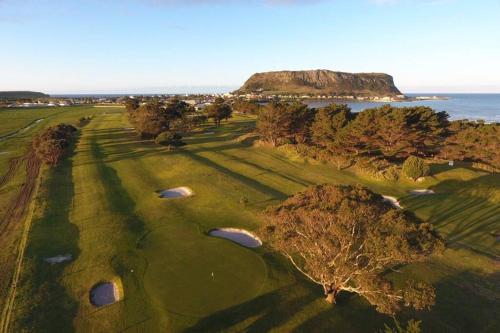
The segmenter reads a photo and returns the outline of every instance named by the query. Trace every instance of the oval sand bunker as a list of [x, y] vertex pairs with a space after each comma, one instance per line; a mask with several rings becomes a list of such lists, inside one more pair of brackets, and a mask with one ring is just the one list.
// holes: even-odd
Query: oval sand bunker
[[99, 307], [105, 306], [119, 301], [120, 297], [118, 288], [116, 284], [112, 282], [102, 282], [97, 284], [91, 289], [90, 294], [90, 301], [94, 306]]
[[220, 238], [228, 239], [241, 245], [250, 248], [254, 248], [262, 246], [262, 241], [258, 237], [247, 231], [242, 229], [228, 228], [220, 228], [209, 231], [209, 235]]
[[436, 193], [432, 190], [427, 189], [423, 189], [421, 190], [412, 190], [410, 193], [410, 194], [418, 196], [421, 195], [429, 195], [434, 194]]
[[68, 254], [64, 255], [60, 255], [52, 257], [46, 258], [43, 260], [53, 265], [54, 264], [62, 263], [68, 261], [72, 259], [72, 255], [71, 254]]
[[192, 190], [190, 188], [186, 187], [177, 187], [179, 188], [174, 188], [166, 190], [161, 191], [159, 197], [162, 198], [175, 198], [188, 197], [193, 195], [194, 194]]
[[383, 195], [383, 201], [386, 202], [390, 203], [393, 207], [400, 209], [404, 208], [400, 205], [400, 203], [397, 199], [397, 198], [391, 196], [387, 196]]

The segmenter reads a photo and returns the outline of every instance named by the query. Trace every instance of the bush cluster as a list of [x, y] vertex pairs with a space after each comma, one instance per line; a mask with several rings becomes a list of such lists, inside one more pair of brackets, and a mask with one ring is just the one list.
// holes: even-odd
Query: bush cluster
[[182, 137], [183, 136], [178, 133], [173, 132], [169, 131], [167, 131], [160, 133], [155, 139], [156, 144], [168, 146], [172, 148], [180, 146], [184, 144], [182, 141]]
[[500, 169], [500, 124], [496, 123], [488, 124], [480, 122], [473, 122], [461, 120], [452, 122], [449, 128], [450, 134], [444, 143], [444, 146], [440, 153], [440, 157], [451, 160], [471, 161], [488, 165], [484, 168], [497, 171]]
[[77, 130], [74, 126], [66, 124], [59, 124], [48, 129], [34, 138], [32, 144], [33, 149], [37, 157], [49, 165], [56, 165], [59, 161], [65, 150], [70, 145], [70, 141], [73, 135]]
[[449, 123], [447, 112], [437, 112], [428, 107], [408, 107], [400, 108], [387, 105], [377, 108], [368, 109], [354, 114], [348, 106], [334, 104], [320, 109], [309, 109], [305, 104], [273, 102], [267, 105], [259, 111], [257, 130], [263, 140], [274, 146], [280, 146], [288, 144], [305, 145], [310, 149], [303, 149], [309, 156], [314, 155], [323, 160], [328, 160], [326, 156], [346, 156], [356, 160], [359, 166], [374, 174], [387, 179], [397, 178], [399, 171], [392, 165], [401, 163], [410, 156], [423, 158], [438, 157], [484, 163], [500, 169], [500, 125], [468, 122], [464, 121]]
[[402, 168], [402, 173], [407, 177], [415, 181], [421, 177], [427, 176], [429, 173], [429, 167], [422, 158], [419, 158], [414, 156], [410, 156], [404, 161]]

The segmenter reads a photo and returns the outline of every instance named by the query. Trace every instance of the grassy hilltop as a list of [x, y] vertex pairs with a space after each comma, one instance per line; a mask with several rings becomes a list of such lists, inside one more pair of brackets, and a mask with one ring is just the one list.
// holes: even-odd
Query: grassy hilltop
[[25, 99], [47, 98], [49, 95], [40, 92], [26, 91], [0, 91], [0, 99], [12, 100]]
[[[408, 181], [376, 181], [348, 170], [338, 171], [330, 166], [304, 161], [279, 149], [253, 146], [249, 140], [236, 140], [255, 128], [255, 117], [238, 116], [218, 128], [207, 125], [185, 138], [186, 146], [174, 152], [140, 139], [132, 130], [123, 109], [77, 107], [55, 109], [0, 111], [0, 135], [14, 133], [0, 141], [1, 176], [13, 169], [11, 178], [0, 186], [2, 214], [16, 197], [19, 185], [25, 181], [23, 166], [12, 168], [11, 159], [22, 154], [33, 135], [52, 124], [77, 121], [82, 116], [92, 116], [90, 123], [80, 129], [77, 138], [63, 162], [53, 169], [43, 168], [11, 319], [11, 330], [99, 332], [119, 331], [264, 332], [269, 331], [308, 332], [333, 330], [343, 332], [372, 332], [393, 320], [378, 313], [360, 297], [344, 293], [334, 308], [321, 298], [321, 288], [310, 283], [285, 260], [267, 247], [248, 249], [226, 240], [208, 236], [206, 232], [215, 227], [234, 227], [255, 230], [262, 222], [261, 211], [310, 185], [323, 183], [362, 184], [379, 193], [398, 197], [405, 208], [435, 225], [449, 244], [445, 253], [426, 262], [404, 267], [401, 273], [390, 273], [394, 281], [411, 276], [433, 283], [437, 290], [437, 303], [430, 312], [402, 313], [402, 319], [422, 319], [424, 332], [492, 332], [500, 330], [497, 286], [499, 246], [494, 235], [500, 223], [500, 175], [477, 170], [465, 163], [455, 166], [431, 165], [431, 175], [422, 184]], [[89, 290], [95, 283], [119, 279], [123, 286], [124, 300], [97, 310], [89, 301]], [[2, 267], [13, 267], [18, 241], [22, 234], [23, 220], [0, 235]], [[187, 185], [196, 193], [193, 197], [169, 201], [158, 198], [157, 190]], [[54, 265], [45, 262], [44, 258], [68, 253], [74, 257], [71, 261]], [[435, 190], [433, 196], [411, 196], [408, 192], [417, 188]], [[0, 292], [4, 295], [9, 288], [9, 276], [3, 273], [0, 277]]]

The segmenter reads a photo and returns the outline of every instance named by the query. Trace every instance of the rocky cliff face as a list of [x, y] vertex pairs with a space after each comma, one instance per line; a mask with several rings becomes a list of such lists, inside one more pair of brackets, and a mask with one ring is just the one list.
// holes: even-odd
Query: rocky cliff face
[[251, 77], [246, 82], [236, 93], [243, 94], [256, 92], [264, 95], [291, 94], [314, 94], [339, 95], [343, 96], [347, 95], [373, 97], [383, 97], [388, 96], [392, 97], [402, 94], [394, 84], [392, 76], [381, 73], [351, 73], [337, 72], [326, 70], [311, 70], [309, 71], [287, 71], [256, 73]]

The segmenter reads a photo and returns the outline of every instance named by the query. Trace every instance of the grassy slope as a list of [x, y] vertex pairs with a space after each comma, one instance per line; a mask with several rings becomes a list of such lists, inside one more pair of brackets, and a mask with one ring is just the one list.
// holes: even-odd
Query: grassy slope
[[[77, 123], [79, 118], [83, 116], [100, 114], [104, 112], [121, 112], [121, 109], [111, 108], [104, 110], [99, 108], [87, 107], [74, 107], [68, 108], [27, 109], [19, 110], [0, 110], [0, 133], [12, 132], [20, 129], [31, 123], [36, 119], [45, 118], [45, 120], [34, 125], [20, 132], [14, 136], [0, 140], [0, 176], [6, 173], [10, 159], [21, 156], [26, 152], [33, 135], [50, 126], [63, 122]], [[0, 235], [0, 245], [2, 249], [0, 252], [0, 264], [2, 268], [2, 274], [0, 274], [0, 307], [2, 307], [4, 298], [12, 272], [11, 270], [13, 261], [16, 256], [17, 246], [23, 225], [20, 223], [11, 228], [7, 234]], [[11, 202], [18, 194], [21, 186], [25, 180], [25, 163], [21, 163], [11, 179], [0, 188], [0, 220], [2, 219], [7, 209]]]
[[[499, 224], [499, 203], [491, 200], [470, 201], [499, 191], [499, 178], [467, 169], [441, 170], [439, 174], [418, 187], [432, 186], [440, 194], [430, 197], [411, 198], [405, 194], [416, 185], [409, 183], [377, 182], [357, 177], [349, 172], [338, 172], [327, 166], [294, 162], [274, 150], [245, 146], [232, 140], [254, 125], [252, 119], [241, 118], [216, 131], [215, 135], [197, 134], [187, 139], [188, 145], [181, 152], [167, 152], [162, 148], [138, 140], [134, 134], [124, 129], [129, 126], [122, 115], [97, 116], [83, 131], [74, 156], [50, 175], [44, 185], [47, 192], [41, 199], [50, 205], [42, 212], [37, 228], [33, 228], [29, 254], [32, 270], [25, 280], [25, 292], [18, 299], [20, 313], [31, 314], [29, 295], [43, 295], [42, 291], [34, 292], [43, 282], [53, 286], [54, 292], [37, 305], [38, 329], [65, 331], [153, 330], [174, 331], [188, 328], [192, 331], [320, 331], [334, 328], [339, 331], [366, 332], [382, 326], [389, 318], [378, 314], [359, 297], [342, 295], [343, 300], [333, 309], [322, 301], [320, 289], [303, 280], [283, 259], [265, 249], [249, 250], [227, 241], [206, 236], [206, 231], [214, 227], [231, 226], [253, 229], [258, 227], [261, 209], [311, 184], [330, 182], [339, 183], [364, 183], [380, 193], [404, 197], [403, 204], [423, 217], [432, 217], [434, 223], [450, 237], [455, 248], [465, 244], [479, 251], [496, 254], [499, 246], [489, 239], [488, 231]], [[438, 302], [432, 312], [406, 315], [424, 318], [425, 331], [468, 331], [479, 327], [493, 331], [498, 328], [498, 308], [494, 302], [499, 292], [494, 281], [498, 271], [490, 259], [464, 249], [449, 249], [443, 257], [436, 257], [428, 263], [406, 267], [404, 273], [393, 277], [397, 280], [408, 274], [437, 284]], [[97, 310], [89, 304], [88, 290], [96, 282], [118, 278], [123, 282], [125, 294], [123, 302]], [[189, 185], [197, 195], [187, 199], [168, 201], [157, 198], [156, 190]], [[77, 258], [69, 264], [50, 266], [40, 261], [42, 257], [72, 252]], [[238, 202], [243, 195], [250, 200], [245, 207]], [[461, 215], [462, 209], [468, 207], [476, 213]], [[55, 212], [49, 206], [61, 201], [61, 207]], [[438, 214], [430, 209], [427, 202], [440, 209]], [[459, 224], [462, 229], [459, 234], [455, 230]], [[62, 318], [57, 324], [52, 318]]]

